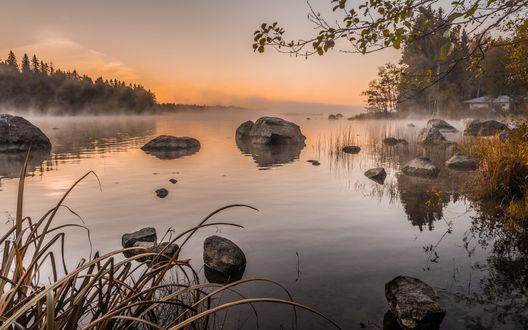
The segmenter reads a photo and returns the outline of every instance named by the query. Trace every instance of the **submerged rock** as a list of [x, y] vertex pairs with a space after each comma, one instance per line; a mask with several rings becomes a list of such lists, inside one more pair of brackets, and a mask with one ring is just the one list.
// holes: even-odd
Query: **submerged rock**
[[236, 140], [242, 143], [247, 143], [267, 145], [300, 145], [304, 146], [305, 136], [302, 134], [299, 126], [293, 123], [277, 117], [260, 117], [255, 123], [248, 121], [242, 124], [237, 128], [236, 135]]
[[222, 273], [212, 269], [207, 266], [204, 266], [204, 274], [207, 280], [211, 283], [226, 284], [234, 282], [239, 280], [242, 279], [243, 275], [245, 271], [245, 267], [244, 267], [240, 270], [233, 273], [227, 274]]
[[0, 114], [0, 152], [23, 152], [28, 150], [30, 145], [31, 145], [32, 150], [45, 150], [49, 151], [51, 148], [51, 144], [49, 138], [37, 127], [25, 119], [21, 117], [8, 114]]
[[453, 133], [457, 133], [458, 131], [456, 128], [445, 121], [440, 119], [432, 119], [427, 122], [426, 128], [429, 129], [436, 129], [445, 132]]
[[378, 183], [383, 184], [387, 174], [384, 168], [372, 168], [374, 169], [370, 169], [365, 172], [364, 175], [370, 179]]
[[145, 152], [161, 159], [174, 159], [193, 154], [199, 151], [201, 146], [199, 141], [190, 137], [178, 137], [165, 135], [161, 135], [148, 142], [142, 148]]
[[[150, 242], [138, 241], [133, 246], [139, 249], [128, 250], [125, 256], [129, 257], [145, 253], [151, 253], [160, 254], [163, 256], [168, 258], [173, 257], [178, 253], [179, 247], [177, 244], [170, 244], [169, 242], [165, 242], [158, 244], [154, 242]], [[144, 257], [138, 258], [137, 261], [143, 262], [151, 260], [157, 256], [149, 255]]]
[[132, 233], [125, 233], [122, 237], [122, 244], [123, 248], [133, 247], [136, 242], [148, 242], [155, 243], [157, 240], [157, 236], [155, 228], [148, 227], [139, 230]]
[[225, 238], [215, 235], [207, 238], [204, 242], [204, 250], [203, 254], [204, 264], [211, 269], [223, 274], [231, 274], [244, 270], [246, 263], [246, 258], [242, 250], [233, 242]]
[[463, 154], [458, 153], [454, 155], [451, 158], [446, 161], [446, 165], [448, 168], [460, 170], [473, 170], [477, 169], [478, 165], [478, 160]]
[[345, 153], [352, 154], [356, 154], [360, 152], [361, 148], [358, 146], [346, 146], [342, 148], [342, 151]]
[[406, 145], [408, 144], [407, 140], [403, 139], [399, 139], [392, 137], [388, 137], [383, 140], [384, 145], [393, 146], [400, 144]]
[[316, 160], [309, 160], [306, 162], [310, 163], [315, 166], [319, 166], [320, 164], [320, 162]]
[[425, 157], [419, 157], [414, 159], [409, 162], [402, 168], [402, 172], [407, 175], [411, 176], [426, 177], [437, 177], [439, 173], [439, 169], [433, 164], [429, 158]]
[[406, 126], [410, 127], [414, 127], [416, 126], [412, 123], [410, 123]]
[[399, 276], [385, 284], [385, 294], [390, 310], [395, 316], [400, 326], [404, 329], [438, 329], [446, 313], [445, 309], [440, 306], [438, 298], [433, 288], [419, 279], [405, 276]]
[[165, 188], [161, 188], [155, 191], [155, 192], [157, 196], [157, 197], [162, 198], [164, 198], [168, 196], [169, 192]]
[[173, 184], [176, 184], [178, 181], [176, 179], [172, 178], [168, 180], [170, 181], [169, 182]]
[[508, 131], [509, 129], [507, 125], [503, 123], [499, 122], [495, 120], [484, 120], [484, 121], [476, 119], [468, 122], [464, 131], [464, 135], [475, 136], [492, 136], [500, 133], [504, 131]]

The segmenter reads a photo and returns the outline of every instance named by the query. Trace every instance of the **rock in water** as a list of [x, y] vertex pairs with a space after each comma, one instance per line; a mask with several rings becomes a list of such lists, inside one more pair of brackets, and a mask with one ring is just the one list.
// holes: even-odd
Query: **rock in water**
[[331, 114], [328, 116], [329, 121], [330, 120], [334, 120], [339, 119], [335, 116], [337, 115]]
[[502, 123], [495, 120], [484, 120], [486, 121], [478, 120], [473, 120], [468, 122], [464, 131], [464, 135], [475, 136], [492, 136], [496, 134], [499, 134], [504, 131], [508, 131], [509, 129], [507, 125]]
[[211, 269], [224, 274], [230, 274], [241, 271], [245, 268], [246, 262], [246, 258], [242, 250], [233, 242], [225, 238], [214, 235], [207, 238], [204, 242], [204, 248], [203, 257], [205, 265]]
[[31, 144], [32, 150], [51, 150], [51, 144], [48, 137], [38, 128], [25, 119], [21, 117], [8, 114], [0, 114], [0, 152], [23, 152], [28, 150]]
[[466, 155], [465, 155], [458, 153], [454, 155], [453, 155], [450, 159], [446, 161], [446, 165], [448, 168], [460, 170], [475, 170], [478, 166], [478, 161], [475, 159]]
[[378, 183], [383, 184], [387, 174], [384, 168], [372, 168], [374, 169], [370, 169], [365, 172], [364, 175], [370, 179]]
[[247, 142], [255, 144], [270, 145], [300, 145], [304, 146], [305, 136], [302, 134], [299, 126], [293, 123], [277, 117], [261, 117], [253, 124], [250, 120], [242, 124], [237, 128], [236, 135], [237, 141], [242, 142]]
[[199, 151], [201, 146], [199, 141], [190, 137], [178, 137], [165, 135], [161, 135], [150, 141], [142, 147], [145, 152], [161, 159], [174, 159], [193, 154]]
[[393, 137], [388, 137], [384, 139], [383, 142], [386, 145], [393, 146], [398, 144], [399, 142], [399, 140]]
[[[165, 242], [158, 244], [154, 242], [150, 242], [138, 241], [132, 246], [139, 248], [137, 249], [131, 250], [124, 253], [126, 257], [129, 257], [145, 253], [153, 253], [160, 254], [164, 257], [168, 258], [173, 257], [178, 253], [179, 247], [177, 244], [169, 244], [169, 242]], [[153, 255], [149, 255], [144, 257], [138, 258], [137, 261], [142, 262], [148, 261], [157, 257]]]
[[427, 128], [423, 130], [422, 131], [418, 137], [418, 142], [425, 145], [446, 145], [453, 144], [453, 142], [448, 141], [445, 137], [440, 131], [439, 129], [433, 128]]
[[254, 124], [252, 121], [246, 121], [239, 126], [236, 131], [236, 140], [238, 141], [242, 141], [246, 142], [250, 137], [250, 133], [252, 128], [253, 128]]
[[439, 173], [439, 169], [433, 164], [429, 158], [423, 157], [419, 157], [412, 160], [403, 167], [402, 170], [403, 173], [410, 176], [427, 177], [437, 177]]
[[388, 137], [383, 140], [384, 145], [393, 146], [400, 144], [406, 145], [409, 143], [404, 139], [399, 139], [392, 137]]
[[458, 131], [457, 129], [445, 121], [440, 119], [432, 119], [427, 122], [427, 124], [426, 128], [429, 129], [437, 129], [444, 132], [455, 133], [459, 132]]
[[123, 248], [133, 247], [136, 242], [150, 242], [155, 243], [157, 240], [157, 236], [155, 228], [148, 227], [132, 233], [127, 233], [122, 236], [122, 244]]
[[359, 153], [361, 149], [359, 146], [346, 146], [342, 148], [342, 150], [344, 153], [355, 154]]
[[157, 197], [162, 198], [164, 198], [168, 196], [169, 192], [164, 188], [161, 188], [155, 191], [157, 196]]
[[438, 329], [446, 313], [445, 309], [440, 306], [438, 298], [433, 288], [419, 279], [405, 276], [399, 276], [385, 284], [385, 295], [391, 311], [396, 317], [400, 326], [404, 329]]
[[178, 182], [176, 179], [172, 178], [169, 180], [170, 183], [175, 184]]

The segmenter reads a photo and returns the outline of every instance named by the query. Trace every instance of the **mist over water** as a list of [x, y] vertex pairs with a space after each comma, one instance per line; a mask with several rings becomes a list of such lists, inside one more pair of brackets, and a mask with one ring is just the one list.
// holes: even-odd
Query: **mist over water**
[[[485, 264], [489, 253], [473, 240], [469, 246], [464, 246], [475, 214], [461, 194], [467, 174], [450, 171], [442, 164], [454, 153], [452, 148], [429, 150], [416, 145], [416, 136], [426, 121], [413, 121], [416, 127], [408, 127], [409, 121], [328, 121], [327, 114], [275, 112], [281, 117], [297, 123], [307, 138], [305, 148], [276, 150], [248, 149], [235, 143], [235, 130], [243, 121], [256, 119], [265, 113], [222, 110], [164, 116], [64, 117], [28, 117], [49, 136], [53, 145], [51, 154], [32, 159], [25, 194], [25, 215], [37, 218], [54, 205], [73, 182], [90, 170], [96, 171], [103, 190], [95, 177], [90, 177], [79, 185], [66, 201], [66, 205], [79, 215], [89, 229], [94, 249], [104, 252], [121, 247], [121, 234], [150, 226], [155, 227], [160, 235], [170, 228], [179, 233], [193, 227], [210, 212], [227, 204], [240, 203], [258, 207], [258, 212], [246, 209], [233, 209], [215, 216], [216, 221], [241, 224], [245, 229], [226, 227], [201, 229], [182, 253], [203, 275], [202, 246], [205, 237], [216, 234], [229, 238], [243, 249], [249, 261], [243, 278], [258, 277], [268, 278], [284, 285], [297, 301], [315, 308], [334, 319], [346, 329], [359, 327], [360, 322], [381, 324], [387, 307], [384, 295], [384, 284], [398, 275], [416, 276], [437, 288], [448, 313], [442, 325], [444, 329], [463, 328], [467, 314], [454, 299], [456, 293], [480, 292], [479, 281], [487, 276], [487, 272], [471, 267], [476, 263]], [[148, 141], [161, 134], [195, 137], [202, 145], [198, 153], [173, 159], [160, 159], [139, 149]], [[0, 210], [0, 227], [15, 214], [20, 159], [0, 159]], [[398, 169], [408, 161], [424, 154], [442, 169], [437, 179], [422, 179], [403, 176]], [[259, 319], [263, 328], [292, 327], [292, 308], [259, 305]], [[66, 250], [72, 264], [91, 252], [85, 231], [68, 230]], [[229, 321], [252, 329], [255, 321], [250, 308], [244, 307], [231, 311]], [[329, 324], [305, 313], [299, 313], [299, 327], [325, 329]], [[274, 294], [284, 298], [284, 293], [264, 285], [243, 287], [244, 293], [256, 296]], [[374, 167], [384, 167], [388, 175], [383, 186], [366, 178], [363, 172]], [[57, 217], [58, 223], [81, 223], [80, 218], [63, 208]], [[409, 145], [385, 146], [382, 139], [389, 136], [406, 139]], [[358, 145], [362, 149], [358, 155], [340, 153], [340, 145]], [[165, 187], [169, 192], [168, 198], [158, 199], [153, 191]], [[322, 165], [314, 166], [306, 160], [318, 160]], [[450, 138], [458, 141], [462, 134], [454, 134]], [[461, 122], [452, 122], [457, 128], [462, 129]], [[175, 185], [168, 181], [172, 178], [179, 180]]]

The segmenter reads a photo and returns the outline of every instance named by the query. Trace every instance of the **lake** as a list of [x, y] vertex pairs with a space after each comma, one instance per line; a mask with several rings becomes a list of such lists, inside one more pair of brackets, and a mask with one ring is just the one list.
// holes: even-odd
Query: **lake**
[[[50, 137], [53, 147], [51, 156], [35, 157], [30, 164], [31, 174], [27, 179], [24, 214], [36, 219], [52, 207], [72, 184], [86, 172], [93, 170], [99, 179], [89, 175], [68, 197], [65, 204], [79, 215], [89, 229], [94, 250], [104, 252], [121, 248], [121, 234], [149, 226], [156, 227], [159, 236], [171, 228], [178, 233], [195, 226], [212, 211], [229, 204], [246, 204], [258, 208], [259, 212], [244, 208], [229, 209], [215, 216], [215, 221], [237, 223], [245, 228], [222, 226], [201, 229], [182, 252], [182, 258], [191, 258], [195, 269], [203, 276], [202, 246], [205, 238], [214, 234], [229, 238], [243, 249], [249, 262], [243, 278], [267, 278], [282, 284], [298, 302], [311, 306], [336, 321], [345, 329], [382, 326], [384, 315], [388, 308], [384, 295], [384, 284], [399, 274], [419, 277], [436, 289], [447, 312], [442, 329], [461, 329], [473, 324], [494, 324], [494, 318], [477, 297], [485, 296], [488, 281], [498, 270], [490, 271], [489, 260], [495, 256], [492, 246], [498, 239], [492, 235], [485, 239], [475, 222], [477, 213], [464, 196], [465, 182], [470, 175], [449, 170], [443, 164], [453, 153], [452, 147], [428, 151], [417, 145], [416, 138], [425, 121], [395, 121], [329, 121], [326, 114], [290, 114], [267, 112], [299, 124], [307, 139], [305, 148], [278, 152], [240, 148], [235, 141], [235, 129], [244, 121], [257, 119], [262, 113], [239, 110], [218, 110], [167, 116], [81, 117], [27, 117]], [[0, 159], [0, 222], [4, 229], [15, 214], [18, 179], [22, 158], [4, 155]], [[160, 134], [195, 137], [201, 142], [201, 149], [196, 154], [174, 159], [159, 159], [140, 150], [143, 144]], [[418, 179], [402, 175], [399, 168], [413, 157], [427, 155], [442, 169], [438, 179]], [[285, 306], [258, 305], [260, 328], [292, 328], [292, 309]], [[66, 251], [71, 265], [90, 254], [90, 243], [83, 230], [67, 230]], [[250, 329], [255, 327], [255, 318], [250, 308], [242, 307], [229, 312], [227, 325]], [[240, 287], [245, 296], [272, 296], [286, 298], [284, 292], [269, 283]], [[330, 324], [305, 312], [299, 312], [299, 329], [328, 329]], [[381, 166], [385, 168], [388, 175], [383, 186], [363, 176], [366, 170]], [[76, 215], [63, 207], [54, 224], [82, 223]], [[352, 143], [361, 147], [361, 153], [353, 155], [340, 153], [339, 146]], [[409, 145], [387, 146], [381, 141], [388, 136], [407, 139]], [[166, 187], [170, 194], [164, 199], [157, 198], [155, 190]], [[322, 165], [314, 166], [306, 160], [318, 160]], [[461, 130], [462, 123], [450, 122]], [[454, 134], [451, 138], [457, 141], [462, 136]], [[172, 178], [179, 180], [175, 185], [168, 181]]]

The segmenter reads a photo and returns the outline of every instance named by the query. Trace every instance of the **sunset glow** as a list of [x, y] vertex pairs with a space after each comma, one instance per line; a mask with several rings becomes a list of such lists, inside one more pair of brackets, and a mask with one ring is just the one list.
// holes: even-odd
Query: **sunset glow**
[[[287, 21], [292, 38], [311, 34], [311, 25], [306, 19], [307, 4], [302, 1], [252, 1], [232, 0], [219, 2], [203, 1], [157, 1], [153, 4], [142, 1], [94, 1], [86, 2], [53, 0], [44, 2], [26, 1], [4, 3], [10, 10], [0, 12], [0, 28], [12, 32], [1, 36], [0, 58], [4, 59], [11, 48], [20, 58], [24, 53], [35, 54], [45, 61], [52, 61], [57, 68], [74, 69], [94, 77], [114, 78], [144, 85], [154, 91], [161, 102], [251, 105], [251, 100], [256, 99], [351, 105], [363, 105], [363, 98], [359, 95], [376, 73], [377, 67], [395, 58], [397, 54], [392, 51], [366, 56], [336, 52], [327, 56], [305, 60], [270, 51], [256, 55], [251, 48], [252, 34], [260, 22], [272, 20]], [[322, 10], [329, 7], [321, 5]]]

